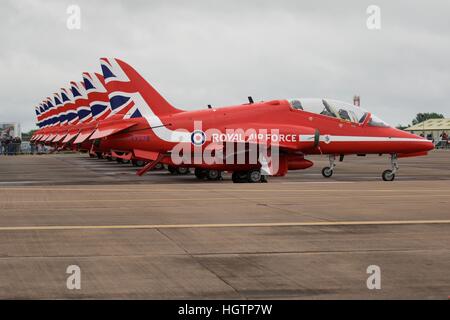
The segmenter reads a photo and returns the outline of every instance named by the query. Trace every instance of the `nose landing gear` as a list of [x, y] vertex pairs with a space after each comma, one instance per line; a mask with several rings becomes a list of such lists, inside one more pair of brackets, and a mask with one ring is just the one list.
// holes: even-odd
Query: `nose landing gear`
[[323, 177], [328, 178], [330, 178], [333, 174], [334, 169], [336, 165], [335, 162], [335, 155], [329, 155], [329, 167], [325, 167], [322, 169], [322, 173]]
[[397, 154], [391, 154], [391, 168], [390, 170], [386, 170], [382, 173], [382, 177], [383, 181], [392, 181], [395, 179], [395, 175], [397, 171], [399, 168], [397, 158]]

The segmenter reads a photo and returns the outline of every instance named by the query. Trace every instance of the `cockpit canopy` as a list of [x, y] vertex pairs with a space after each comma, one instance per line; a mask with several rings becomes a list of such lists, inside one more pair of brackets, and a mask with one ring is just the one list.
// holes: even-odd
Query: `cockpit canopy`
[[[323, 115], [356, 123], [364, 123], [369, 113], [365, 110], [352, 104], [336, 100], [328, 99], [314, 99], [307, 98], [303, 99], [293, 99], [289, 100], [290, 104], [293, 109], [302, 110], [309, 112]], [[368, 123], [369, 126], [385, 127], [389, 127], [389, 125], [371, 113]]]

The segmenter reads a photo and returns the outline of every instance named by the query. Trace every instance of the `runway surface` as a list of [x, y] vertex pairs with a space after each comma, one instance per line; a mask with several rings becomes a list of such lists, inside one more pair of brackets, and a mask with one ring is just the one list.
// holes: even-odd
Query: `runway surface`
[[[390, 167], [387, 157], [347, 157], [337, 168], [333, 178], [324, 179], [319, 172], [326, 163], [325, 158], [311, 157], [316, 165], [309, 170], [294, 172], [283, 178], [271, 178], [267, 184], [232, 184], [229, 175], [221, 182], [197, 181], [192, 175], [174, 176], [160, 170], [137, 178], [134, 167], [86, 157], [79, 154], [0, 157], [0, 298], [115, 298], [162, 299], [227, 298], [340, 299], [425, 298], [448, 299], [450, 290], [450, 151], [435, 151], [426, 157], [400, 159], [400, 171], [395, 182], [381, 182], [381, 172]], [[78, 265], [81, 269], [81, 290], [69, 290], [66, 286], [68, 265]], [[381, 268], [381, 290], [367, 289], [367, 267], [375, 264]]]

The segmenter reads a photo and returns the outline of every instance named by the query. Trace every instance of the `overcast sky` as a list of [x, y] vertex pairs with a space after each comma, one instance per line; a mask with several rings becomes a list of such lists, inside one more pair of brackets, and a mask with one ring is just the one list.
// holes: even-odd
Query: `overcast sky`
[[[410, 123], [417, 112], [441, 112], [450, 118], [450, 2], [446, 0], [436, 1], [364, 1], [241, 1], [65, 1], [9, 0], [0, 2], [0, 122], [20, 121], [24, 132], [35, 127], [34, 106], [47, 96], [73, 80], [81, 80], [82, 71], [100, 71], [98, 59], [102, 57], [118, 57], [131, 64], [175, 106], [185, 109], [205, 108], [207, 104], [221, 106], [244, 103], [250, 94], [257, 100], [279, 99], [298, 97], [327, 97], [351, 102], [354, 94], [360, 94], [362, 106], [394, 125]], [[366, 9], [371, 3], [381, 8], [381, 30], [369, 30], [366, 25], [367, 16]], [[81, 30], [69, 30], [66, 25], [69, 14], [65, 13], [70, 4], [80, 5], [81, 13]]]

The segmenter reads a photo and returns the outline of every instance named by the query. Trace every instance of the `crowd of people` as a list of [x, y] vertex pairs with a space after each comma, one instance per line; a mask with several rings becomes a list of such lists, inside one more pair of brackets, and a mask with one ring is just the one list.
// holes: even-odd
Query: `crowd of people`
[[440, 136], [440, 142], [438, 142], [442, 145], [440, 147], [444, 148], [448, 148], [450, 146], [449, 142], [449, 138], [447, 133], [444, 131]]
[[[435, 145], [437, 149], [446, 149], [450, 147], [450, 143], [448, 134], [445, 131], [440, 134], [438, 139], [435, 139], [435, 138], [432, 133], [428, 133], [426, 136], [426, 139], [432, 141]], [[424, 133], [421, 133], [420, 135], [421, 137], [425, 137]]]
[[21, 145], [22, 141], [20, 137], [14, 137], [5, 136], [7, 137], [2, 137], [0, 140], [0, 155], [16, 155], [20, 153], [21, 153]]
[[42, 143], [33, 143], [32, 141], [23, 143], [22, 142], [21, 138], [17, 137], [13, 137], [5, 135], [0, 137], [0, 156], [4, 155], [7, 156], [11, 156], [21, 154], [39, 154], [48, 153], [49, 149]]

